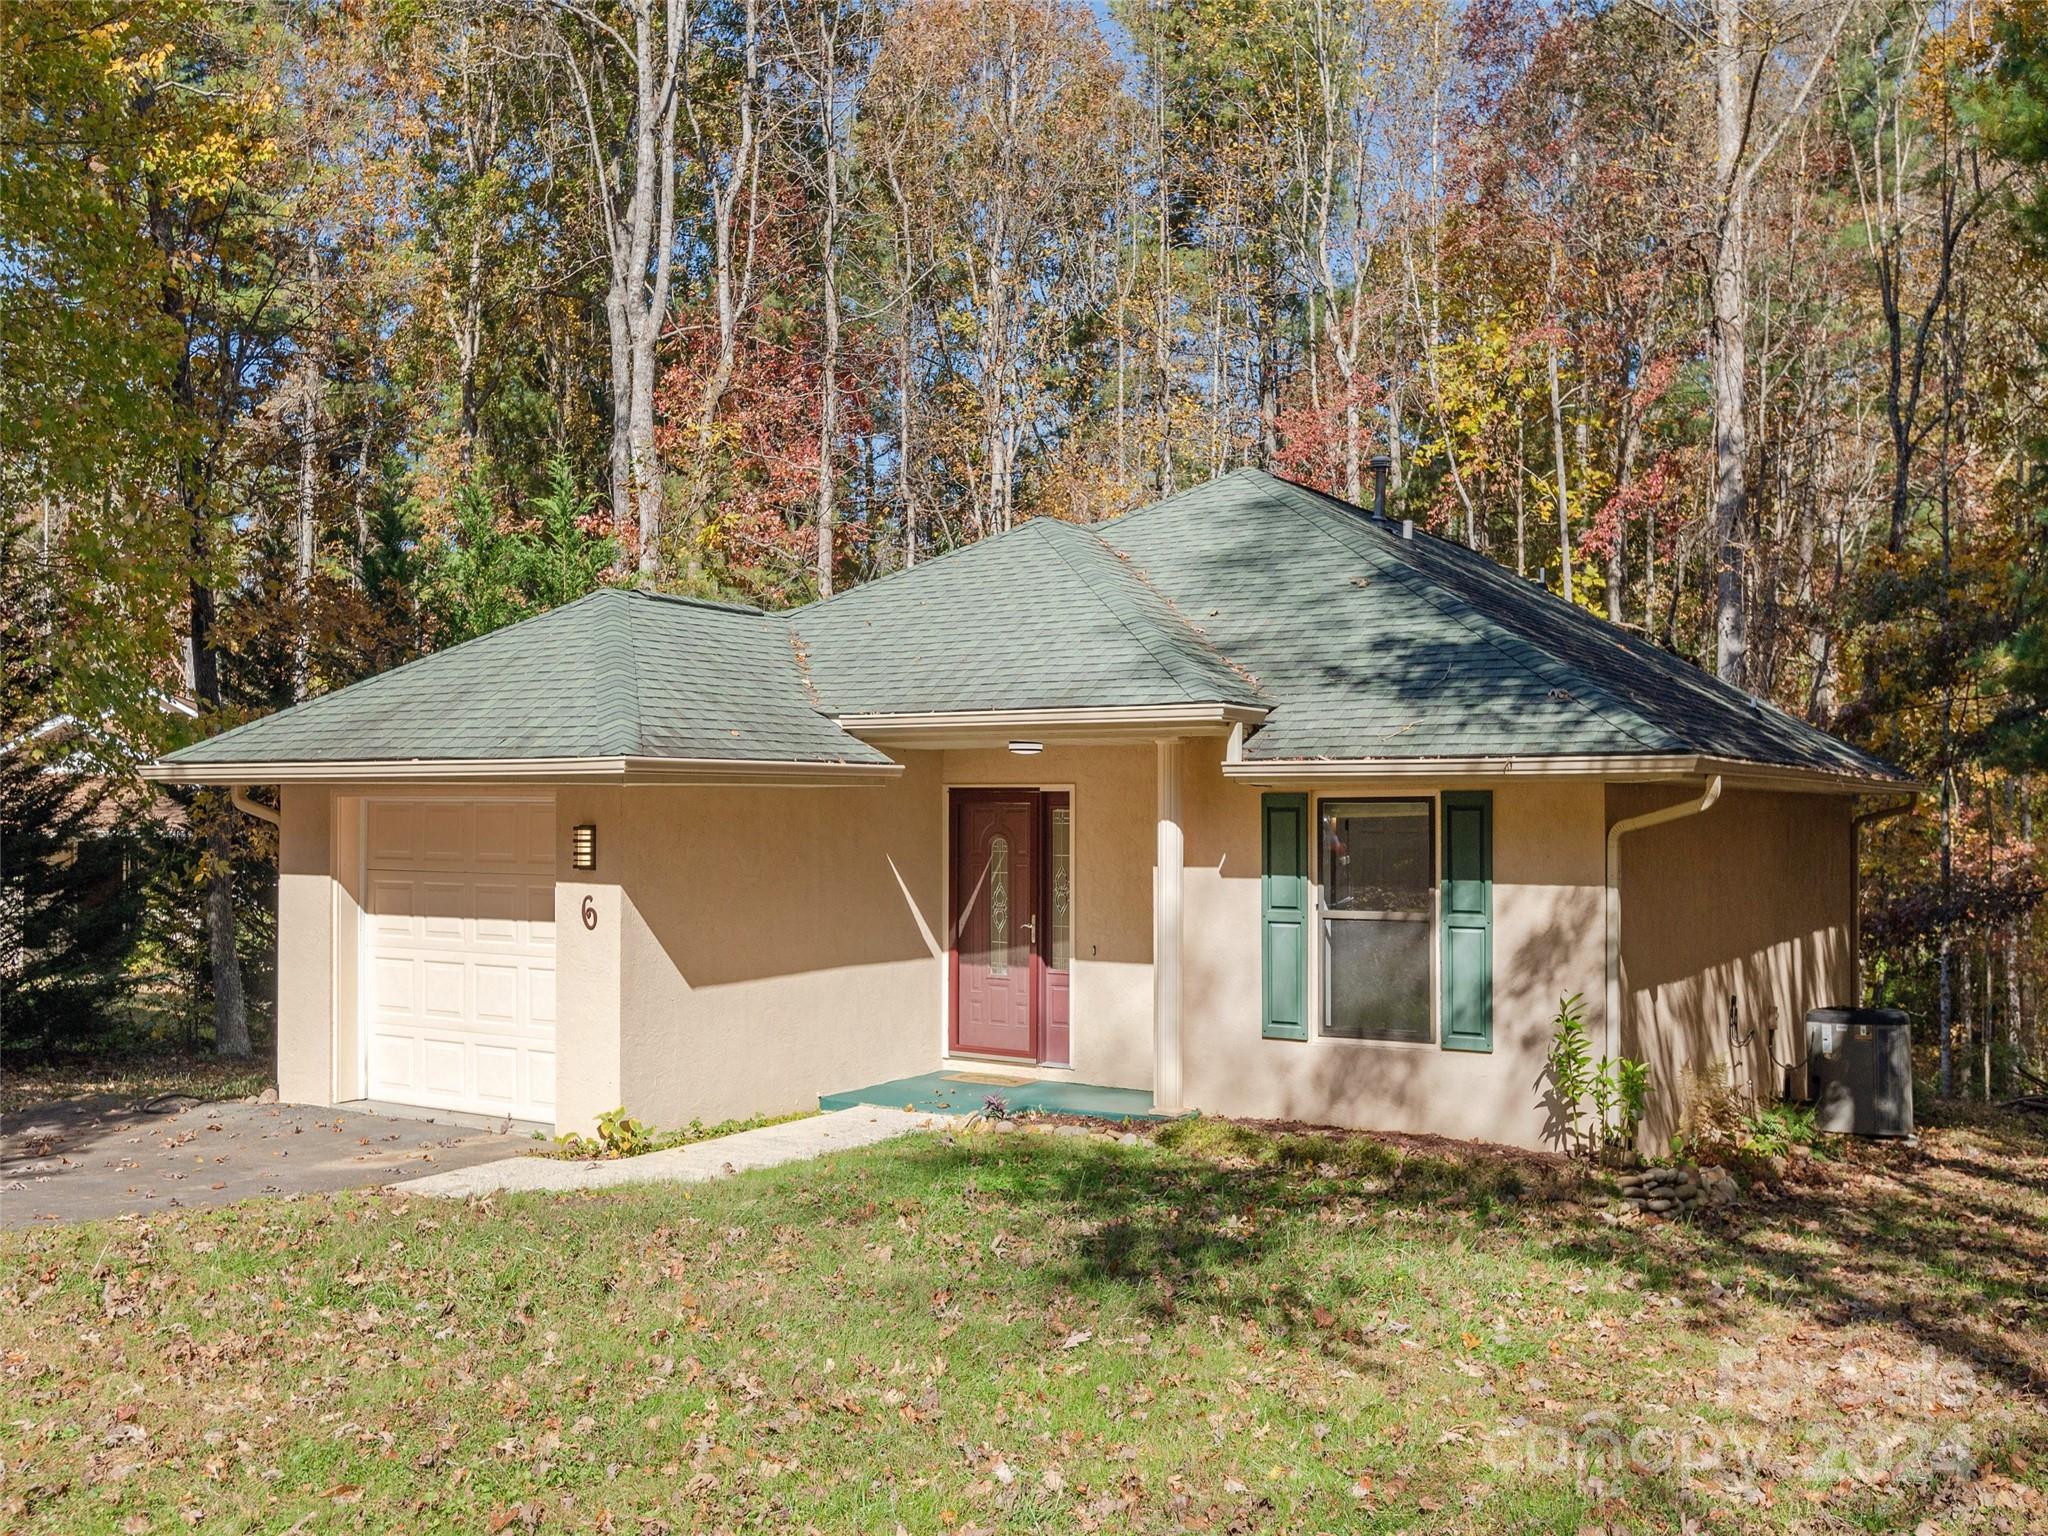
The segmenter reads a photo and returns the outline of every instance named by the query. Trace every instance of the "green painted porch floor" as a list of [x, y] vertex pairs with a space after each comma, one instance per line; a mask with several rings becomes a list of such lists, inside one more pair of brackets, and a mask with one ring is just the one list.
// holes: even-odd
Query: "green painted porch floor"
[[998, 1067], [937, 1071], [819, 1097], [820, 1109], [828, 1111], [867, 1105], [909, 1109], [916, 1112], [966, 1114], [979, 1111], [989, 1094], [1001, 1094], [1013, 1115], [1033, 1111], [1120, 1120], [1148, 1120], [1165, 1118], [1154, 1113], [1151, 1092], [1062, 1081], [1018, 1081]]

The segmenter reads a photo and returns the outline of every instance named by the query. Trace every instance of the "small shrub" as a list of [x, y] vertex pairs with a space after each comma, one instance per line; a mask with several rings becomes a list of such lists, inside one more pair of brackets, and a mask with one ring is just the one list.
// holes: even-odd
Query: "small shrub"
[[655, 1149], [657, 1142], [652, 1128], [626, 1112], [622, 1106], [605, 1112], [599, 1117], [596, 1137], [587, 1137], [571, 1132], [557, 1137], [554, 1142], [563, 1156], [574, 1158], [615, 1158], [635, 1156]]
[[1770, 1159], [1786, 1157], [1794, 1147], [1806, 1147], [1825, 1157], [1825, 1143], [1811, 1107], [1781, 1102], [1755, 1106], [1731, 1083], [1724, 1063], [1689, 1075], [1681, 1133], [1675, 1143], [1675, 1150], [1688, 1157], [1759, 1169]]
[[601, 1115], [598, 1124], [598, 1137], [607, 1154], [621, 1157], [634, 1156], [651, 1149], [654, 1143], [653, 1129], [620, 1107]]
[[1812, 1107], [1783, 1103], [1765, 1105], [1745, 1120], [1743, 1150], [1757, 1156], [1786, 1156], [1794, 1146], [1807, 1146], [1819, 1151], [1820, 1137]]
[[1650, 1090], [1650, 1073], [1647, 1063], [1624, 1058], [1617, 1062], [1617, 1095], [1621, 1116], [1620, 1136], [1623, 1145], [1633, 1145], [1645, 1114]]
[[1595, 1064], [1585, 1030], [1582, 993], [1562, 998], [1555, 1024], [1556, 1034], [1547, 1059], [1547, 1068], [1560, 1104], [1566, 1147], [1583, 1155], [1632, 1149], [1646, 1109], [1652, 1081], [1647, 1063], [1624, 1058], [1612, 1061], [1603, 1056]]
[[991, 1121], [1006, 1119], [1009, 1115], [1009, 1106], [1004, 1094], [992, 1092], [984, 1098], [983, 1109], [983, 1116]]

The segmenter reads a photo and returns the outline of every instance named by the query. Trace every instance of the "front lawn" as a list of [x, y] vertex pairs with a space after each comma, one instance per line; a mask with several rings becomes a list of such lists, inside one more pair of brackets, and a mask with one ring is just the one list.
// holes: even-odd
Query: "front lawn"
[[49, 1531], [662, 1530], [987, 1530], [2042, 1530], [2048, 1430], [2048, 1159], [2037, 1131], [1997, 1118], [1930, 1134], [1922, 1150], [1873, 1150], [1719, 1226], [1609, 1226], [1575, 1180], [1523, 1160], [1197, 1125], [1168, 1148], [1062, 1136], [932, 1135], [704, 1186], [457, 1205], [379, 1195], [312, 1199], [10, 1235], [0, 1242], [0, 1528]]

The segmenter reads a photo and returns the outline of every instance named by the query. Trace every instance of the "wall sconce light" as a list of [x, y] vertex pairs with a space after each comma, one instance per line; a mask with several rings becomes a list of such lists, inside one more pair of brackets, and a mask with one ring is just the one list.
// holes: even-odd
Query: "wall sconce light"
[[578, 870], [594, 870], [596, 866], [595, 839], [595, 826], [590, 824], [583, 824], [572, 827], [572, 867]]
[[1043, 742], [1028, 740], [1011, 740], [1008, 744], [1008, 750], [1013, 754], [1026, 756], [1039, 754], [1043, 749]]

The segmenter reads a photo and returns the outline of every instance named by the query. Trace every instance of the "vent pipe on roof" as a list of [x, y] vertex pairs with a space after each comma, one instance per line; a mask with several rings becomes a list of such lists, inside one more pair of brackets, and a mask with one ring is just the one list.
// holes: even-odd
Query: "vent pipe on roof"
[[1374, 488], [1372, 517], [1376, 520], [1384, 521], [1386, 517], [1386, 492], [1391, 460], [1387, 454], [1374, 455], [1370, 462]]

